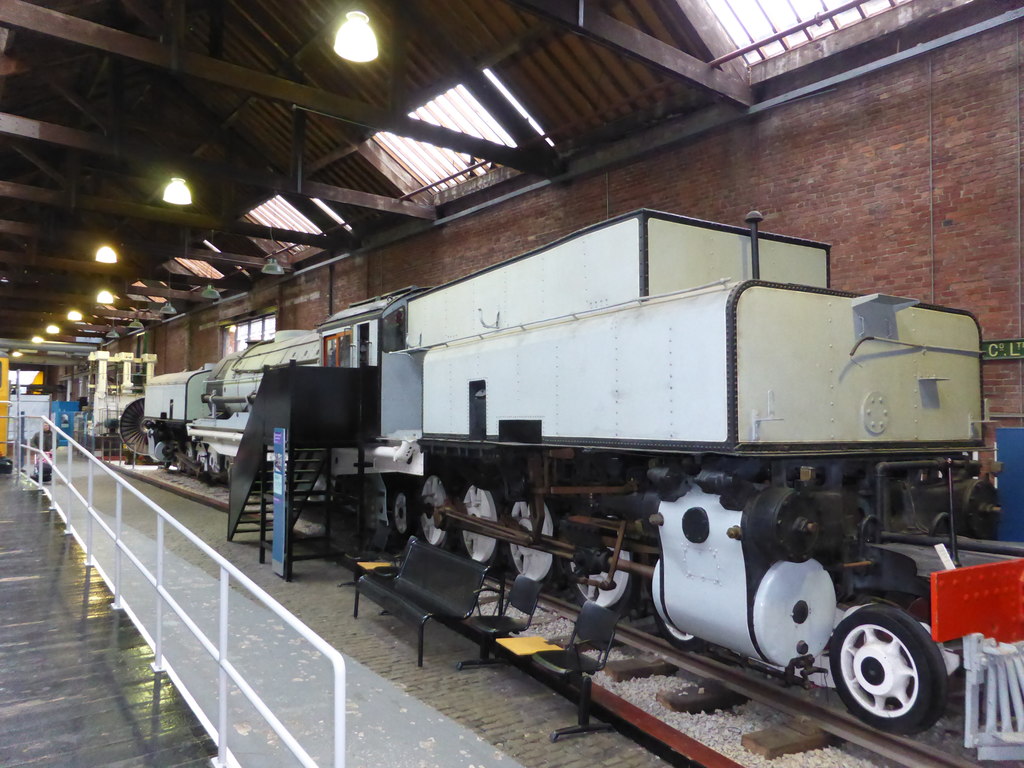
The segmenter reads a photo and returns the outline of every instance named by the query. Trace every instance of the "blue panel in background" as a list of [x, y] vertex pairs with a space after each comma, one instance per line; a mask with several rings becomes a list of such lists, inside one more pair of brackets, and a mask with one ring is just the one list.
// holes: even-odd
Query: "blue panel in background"
[[[78, 400], [73, 401], [55, 401], [51, 403], [51, 418], [58, 427], [60, 429], [70, 435], [73, 435], [74, 427], [74, 414], [80, 410], [80, 405]], [[66, 446], [67, 442], [64, 438], [58, 438], [57, 446], [60, 447]]]
[[1005, 465], [998, 477], [999, 500], [1003, 510], [999, 530], [999, 539], [1006, 541], [1024, 541], [1024, 428], [996, 428], [997, 459]]

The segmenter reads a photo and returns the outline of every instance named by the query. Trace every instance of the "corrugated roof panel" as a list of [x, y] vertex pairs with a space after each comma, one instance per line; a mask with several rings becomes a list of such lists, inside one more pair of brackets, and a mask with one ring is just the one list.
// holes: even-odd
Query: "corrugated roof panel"
[[[473, 176], [485, 174], [487, 170], [468, 155], [403, 137], [387, 132], [379, 132], [373, 137], [379, 144], [425, 186], [430, 185], [437, 190], [449, 188]], [[411, 117], [510, 147], [516, 146], [513, 139], [464, 86], [460, 84], [410, 113]]]
[[314, 234], [322, 234], [322, 230], [282, 197], [278, 195], [249, 211], [244, 218], [266, 226]]
[[[801, 23], [814, 20], [818, 15], [846, 5], [849, 0], [706, 0], [739, 49]], [[767, 44], [746, 54], [743, 59], [749, 64], [761, 61], [887, 10], [911, 0], [867, 0], [857, 6], [781, 39]]]

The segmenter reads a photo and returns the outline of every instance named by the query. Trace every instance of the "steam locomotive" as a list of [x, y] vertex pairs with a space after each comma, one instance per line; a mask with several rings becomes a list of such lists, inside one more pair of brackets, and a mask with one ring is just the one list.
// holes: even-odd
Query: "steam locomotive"
[[459, 546], [481, 562], [504, 556], [517, 571], [538, 579], [567, 572], [583, 597], [634, 612], [647, 605], [665, 638], [682, 648], [712, 648], [793, 680], [826, 680], [855, 714], [884, 731], [910, 733], [931, 727], [944, 711], [948, 673], [959, 663], [954, 652], [929, 636], [929, 575], [940, 567], [932, 544], [947, 542], [964, 565], [996, 561], [1015, 549], [992, 544], [1001, 510], [974, 452], [983, 446], [978, 324], [967, 313], [882, 294], [862, 296], [830, 290], [827, 244], [758, 232], [755, 215], [750, 230], [643, 209], [585, 229], [550, 245], [436, 288], [403, 290], [354, 305], [310, 331], [283, 332], [205, 369], [155, 377], [125, 422], [127, 433], [161, 461], [174, 461], [210, 477], [223, 477], [238, 448], [265, 367], [291, 364], [373, 371], [374, 432], [369, 440], [333, 449], [324, 480], [372, 499], [371, 512], [405, 534], [418, 524], [420, 535], [437, 546]]

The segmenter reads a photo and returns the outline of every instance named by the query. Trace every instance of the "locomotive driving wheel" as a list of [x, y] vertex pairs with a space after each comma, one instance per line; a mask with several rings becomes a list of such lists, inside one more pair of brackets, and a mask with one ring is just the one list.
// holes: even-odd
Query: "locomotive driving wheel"
[[[535, 581], [541, 581], [548, 577], [555, 557], [549, 553], [511, 543], [508, 544], [509, 551], [512, 562], [517, 572]], [[528, 502], [521, 501], [514, 504], [511, 511], [511, 516], [519, 526], [528, 531], [534, 530]], [[545, 505], [543, 522], [541, 528], [542, 536], [552, 536], [554, 529], [552, 518], [547, 505]]]
[[[580, 604], [593, 601], [606, 608], [614, 608], [623, 613], [632, 599], [634, 592], [634, 581], [629, 573], [618, 569], [614, 576], [614, 587], [606, 590], [596, 586], [577, 582], [574, 596]], [[631, 561], [632, 557], [630, 552], [624, 549], [619, 554], [620, 561]], [[607, 578], [607, 572], [601, 572], [588, 577], [593, 580], [603, 580]]]
[[[498, 516], [493, 494], [474, 485], [469, 487], [463, 501], [468, 515], [490, 521], [497, 522]], [[483, 563], [489, 563], [494, 557], [497, 550], [497, 541], [492, 537], [479, 533], [463, 530], [462, 539], [467, 553], [471, 559]]]
[[947, 695], [947, 675], [941, 652], [922, 625], [905, 612], [890, 606], [867, 606], [848, 615], [834, 630], [830, 645], [830, 667], [839, 695], [850, 711], [869, 725], [889, 733], [910, 734], [925, 730], [934, 724], [944, 712]]
[[434, 518], [434, 508], [447, 505], [447, 492], [441, 479], [436, 475], [430, 475], [426, 480], [421, 491], [422, 509], [419, 519], [421, 534], [426, 541], [435, 546], [442, 547], [446, 544], [448, 536], [447, 531], [436, 525]]

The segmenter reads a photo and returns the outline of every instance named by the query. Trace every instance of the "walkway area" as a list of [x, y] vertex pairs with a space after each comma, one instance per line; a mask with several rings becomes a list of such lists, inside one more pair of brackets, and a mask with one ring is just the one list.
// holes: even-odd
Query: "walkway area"
[[65, 536], [58, 514], [48, 512], [46, 500], [39, 492], [22, 490], [30, 485], [9, 475], [0, 476], [0, 765], [10, 768], [25, 766], [67, 766], [71, 768], [205, 767], [216, 750], [188, 707], [166, 679], [151, 672], [152, 652], [124, 613], [110, 610], [111, 597], [103, 582], [83, 566], [83, 554], [71, 537]]
[[[456, 673], [454, 662], [478, 655], [478, 648], [467, 639], [443, 627], [428, 625], [424, 668], [416, 667], [415, 630], [400, 620], [378, 614], [368, 602], [357, 621], [352, 619], [353, 589], [338, 587], [352, 575], [335, 563], [320, 561], [297, 562], [294, 582], [287, 583], [273, 574], [269, 565], [259, 565], [256, 541], [226, 542], [227, 514], [144, 484], [139, 488], [242, 570], [285, 607], [345, 654], [349, 679], [347, 712], [348, 768], [555, 768], [611, 766], [618, 768], [656, 768], [666, 764], [619, 733], [610, 732], [551, 744], [547, 736], [552, 729], [575, 721], [575, 702], [568, 701], [519, 671], [509, 668], [488, 668]], [[105, 480], [98, 480], [95, 490], [99, 508], [112, 493]], [[8, 667], [0, 642], [0, 670]], [[0, 482], [0, 505], [4, 503], [6, 482]], [[72, 561], [81, 564], [81, 553], [76, 551]], [[42, 765], [77, 765], [73, 763], [38, 763]], [[108, 597], [99, 606], [107, 611]], [[0, 752], [0, 765], [8, 765]], [[6, 736], [0, 730], [0, 746]]]

